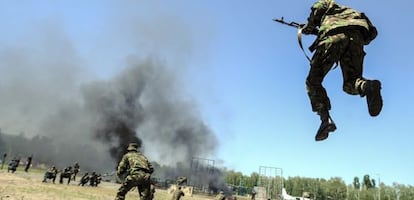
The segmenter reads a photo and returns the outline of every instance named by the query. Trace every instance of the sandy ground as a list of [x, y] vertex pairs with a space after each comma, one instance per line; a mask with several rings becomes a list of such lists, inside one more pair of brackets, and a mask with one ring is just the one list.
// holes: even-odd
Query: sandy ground
[[[19, 170], [12, 174], [4, 170], [0, 170], [0, 200], [58, 200], [62, 199], [79, 200], [107, 200], [114, 199], [118, 188], [120, 184], [104, 182], [97, 187], [91, 187], [87, 186], [83, 187], [77, 185], [77, 181], [66, 184], [59, 184], [58, 178], [56, 179], [56, 183], [42, 183], [43, 176], [43, 172], [31, 172], [27, 173]], [[154, 198], [156, 200], [170, 200], [172, 196], [165, 190], [157, 189]], [[185, 196], [181, 199], [185, 200], [201, 200], [214, 199], [213, 197], [196, 195], [191, 196], [193, 197]], [[138, 199], [137, 190], [134, 190], [129, 192], [125, 199]], [[240, 200], [244, 200], [248, 198], [241, 197]]]

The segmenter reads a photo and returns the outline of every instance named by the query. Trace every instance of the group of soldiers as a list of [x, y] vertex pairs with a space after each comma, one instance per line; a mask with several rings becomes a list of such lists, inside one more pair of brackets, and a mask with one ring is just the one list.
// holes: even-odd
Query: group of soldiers
[[[72, 181], [70, 180], [76, 181], [76, 177], [79, 172], [80, 172], [80, 168], [79, 163], [75, 162], [74, 166], [69, 166], [60, 171], [54, 166], [53, 166], [46, 171], [44, 175], [44, 178], [42, 182], [47, 182], [47, 180], [51, 180], [52, 183], [55, 183], [56, 178], [58, 173], [60, 172], [60, 176], [59, 183], [62, 184], [64, 179], [67, 179], [67, 184], [68, 184]], [[79, 181], [78, 185], [83, 186], [87, 185], [89, 183], [90, 186], [94, 186], [94, 187], [98, 186], [101, 182], [102, 178], [101, 174], [97, 174], [96, 172], [92, 172], [92, 174], [88, 175], [90, 174], [86, 171]]]
[[[15, 157], [9, 162], [7, 170], [10, 173], [15, 173], [21, 161], [20, 157]], [[31, 166], [32, 160], [33, 155], [30, 155], [27, 159], [24, 171], [27, 172]], [[3, 169], [4, 164], [6, 161], [7, 155], [5, 152], [3, 155], [3, 159], [1, 165], [1, 169]]]

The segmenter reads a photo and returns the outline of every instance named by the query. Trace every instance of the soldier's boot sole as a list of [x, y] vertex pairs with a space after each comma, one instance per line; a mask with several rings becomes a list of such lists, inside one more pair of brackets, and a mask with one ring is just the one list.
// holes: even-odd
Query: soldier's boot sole
[[371, 80], [373, 81], [367, 81], [366, 94], [367, 105], [368, 105], [369, 114], [374, 117], [378, 115], [381, 111], [382, 110], [383, 102], [381, 94], [381, 85], [380, 81], [376, 80]]
[[328, 138], [330, 132], [334, 132], [336, 130], [336, 126], [334, 122], [331, 120], [330, 120], [326, 122], [322, 122], [318, 130], [316, 135], [315, 136], [315, 141], [322, 141]]

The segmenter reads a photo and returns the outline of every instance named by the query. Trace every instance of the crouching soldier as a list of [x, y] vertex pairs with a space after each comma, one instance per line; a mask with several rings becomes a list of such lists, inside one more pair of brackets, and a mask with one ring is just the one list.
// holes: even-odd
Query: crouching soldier
[[92, 173], [89, 179], [90, 183], [90, 186], [95, 186], [95, 188], [98, 184], [98, 174], [97, 176], [96, 172], [92, 172]]
[[58, 172], [55, 166], [53, 166], [47, 170], [44, 175], [44, 178], [42, 182], [47, 182], [47, 179], [51, 179], [54, 184], [55, 182], [55, 180]]
[[8, 172], [14, 173], [17, 169], [18, 166], [20, 162], [20, 158], [14, 158], [9, 164], [8, 168]]
[[66, 178], [68, 179], [67, 184], [69, 184], [70, 183], [73, 172], [72, 170], [72, 166], [68, 166], [70, 167], [66, 167], [64, 170], [64, 171], [61, 172], [60, 177], [59, 183], [61, 184], [63, 183], [63, 179]]
[[87, 171], [81, 178], [79, 184], [80, 186], [84, 186], [87, 182], [88, 184], [90, 177], [89, 179], [89, 175]]

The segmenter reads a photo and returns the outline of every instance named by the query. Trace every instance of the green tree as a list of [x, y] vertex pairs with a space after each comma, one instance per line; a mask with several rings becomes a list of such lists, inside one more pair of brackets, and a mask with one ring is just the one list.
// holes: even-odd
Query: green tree
[[360, 185], [359, 178], [358, 177], [354, 177], [353, 184], [354, 189], [360, 190], [358, 189], [360, 189]]
[[369, 175], [367, 174], [368, 175], [364, 175], [363, 180], [363, 185], [365, 190], [372, 188], [373, 186]]
[[328, 197], [331, 197], [331, 199], [340, 200], [345, 200], [347, 196], [347, 188], [345, 183], [342, 179], [338, 177], [334, 177], [327, 181], [326, 188], [328, 188], [328, 193], [327, 191]]

